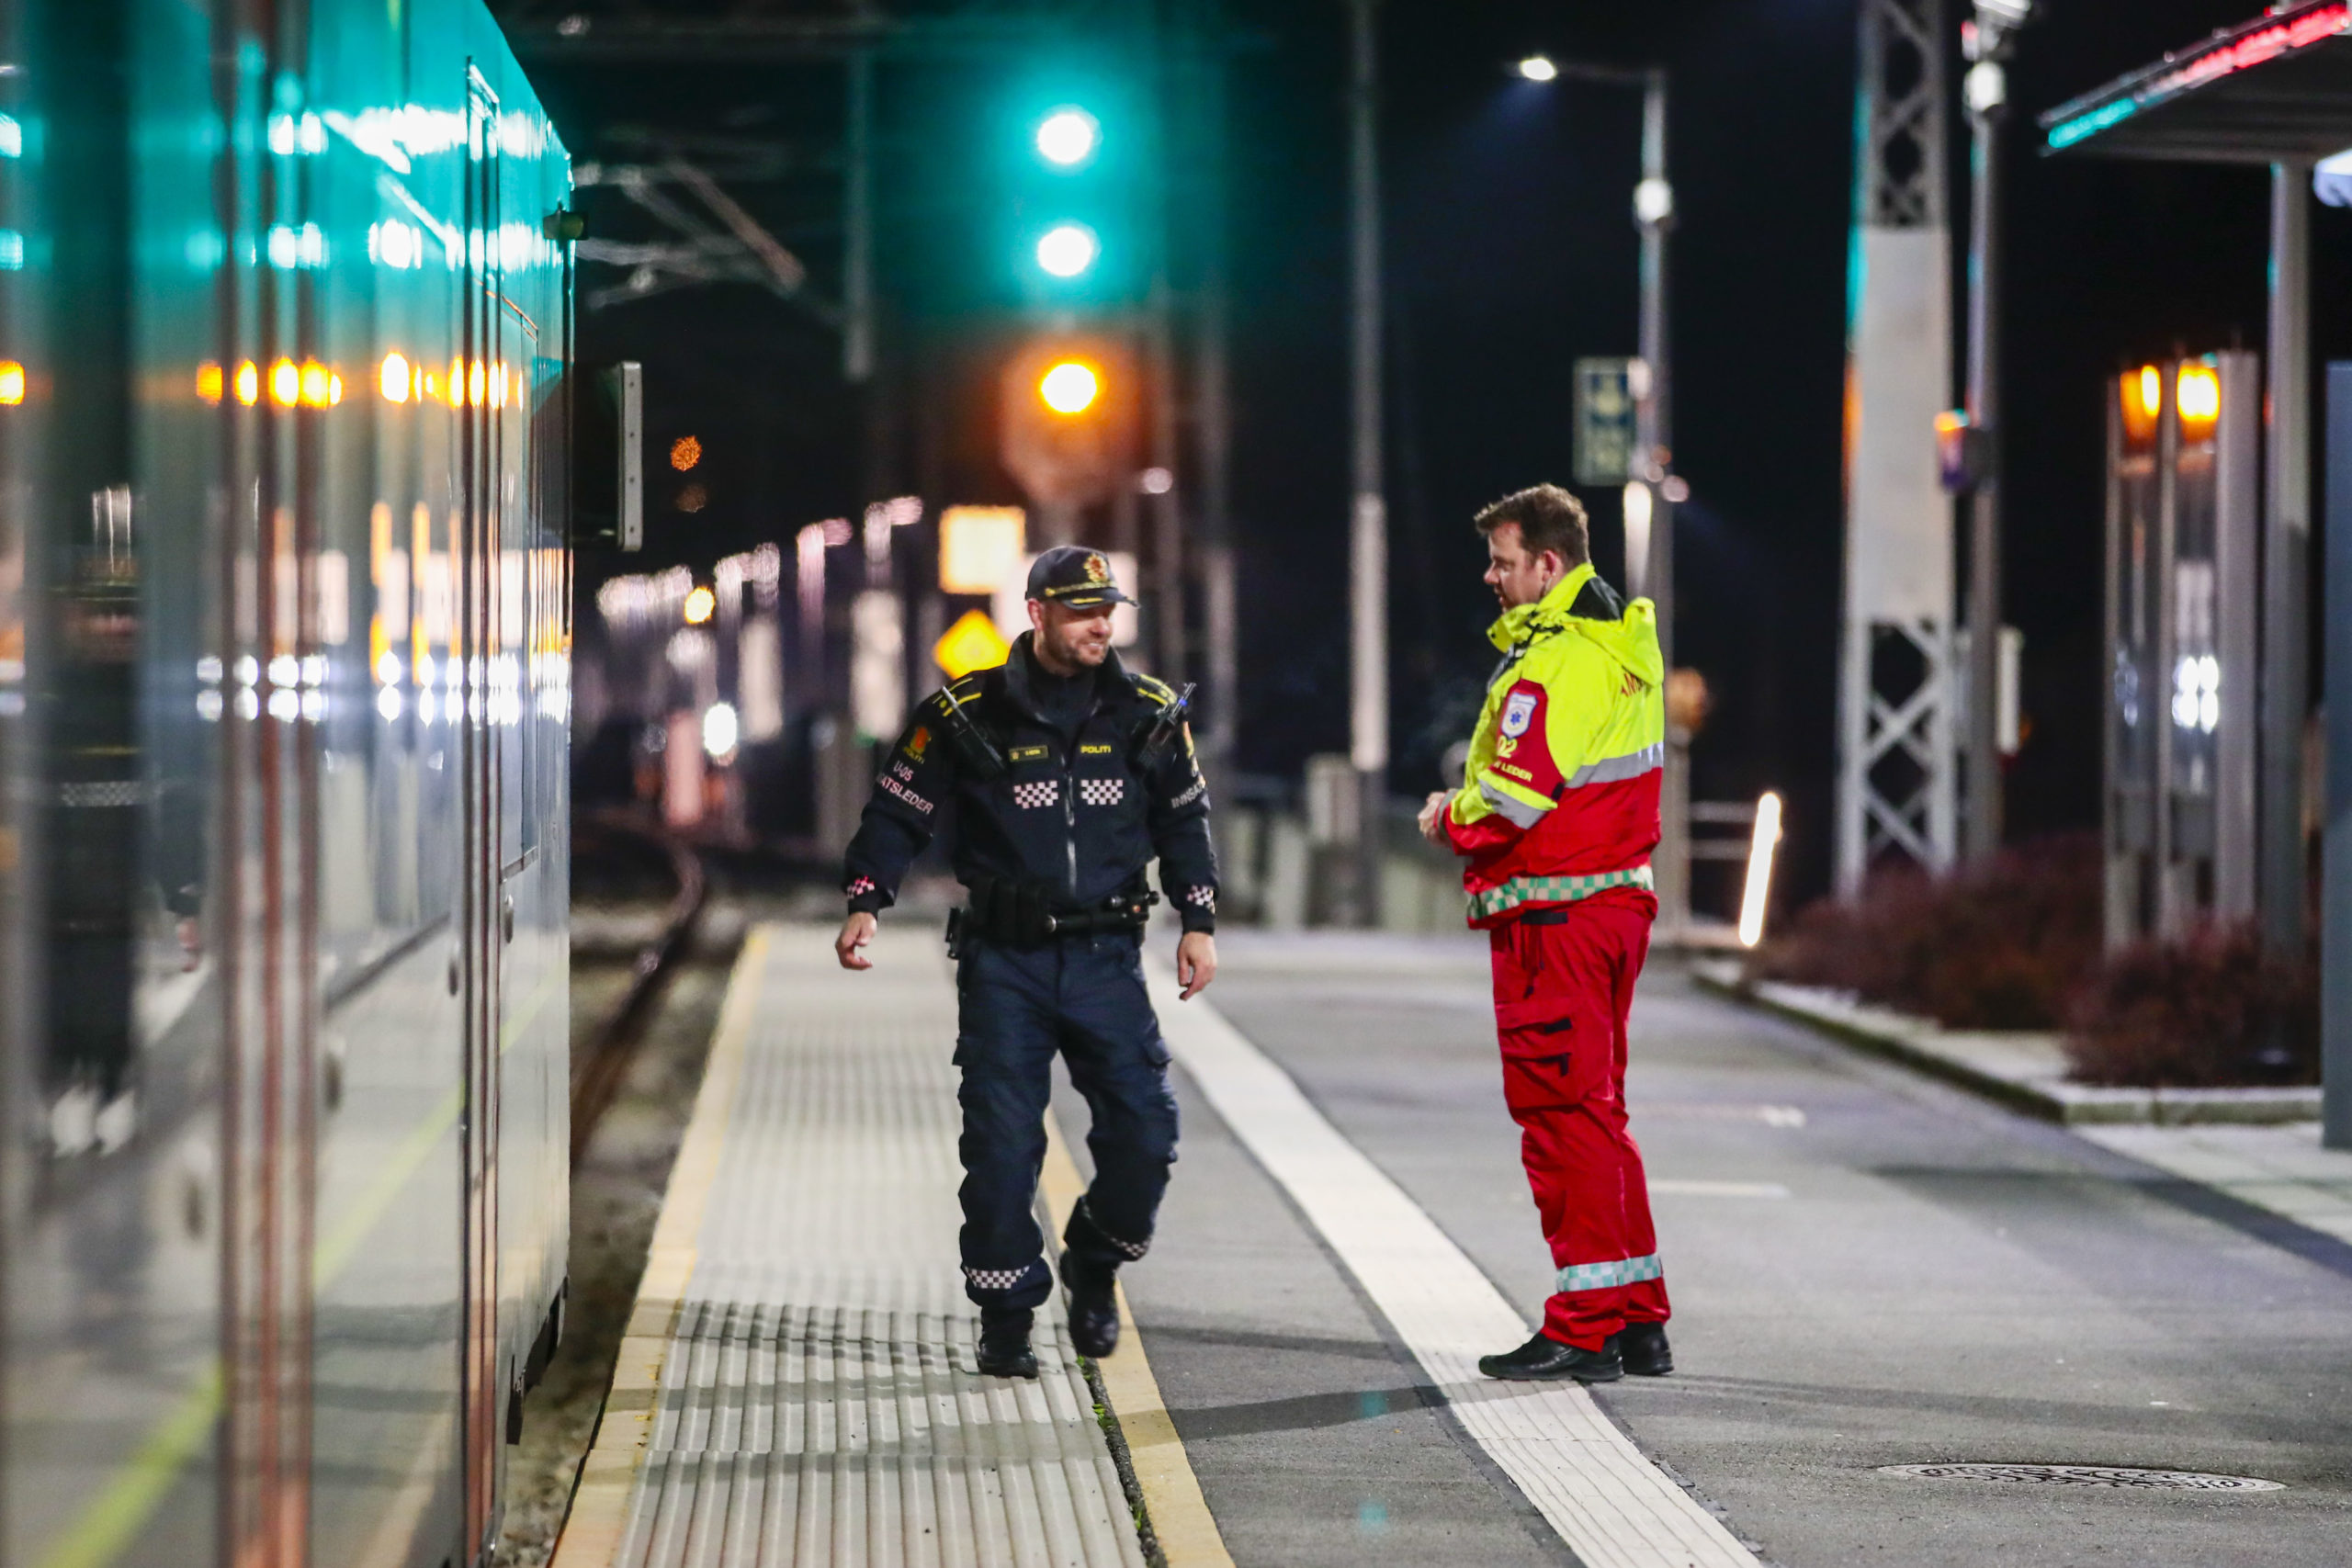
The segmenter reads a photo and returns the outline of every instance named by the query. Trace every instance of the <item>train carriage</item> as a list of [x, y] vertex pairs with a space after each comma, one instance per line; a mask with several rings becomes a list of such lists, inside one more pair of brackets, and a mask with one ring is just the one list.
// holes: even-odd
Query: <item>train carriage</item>
[[567, 776], [570, 568], [564, 520], [570, 315], [567, 155], [481, 0], [20, 0], [0, 6], [0, 1558], [13, 1564], [472, 1564], [488, 1552], [522, 1394], [560, 1334], [567, 1233]]

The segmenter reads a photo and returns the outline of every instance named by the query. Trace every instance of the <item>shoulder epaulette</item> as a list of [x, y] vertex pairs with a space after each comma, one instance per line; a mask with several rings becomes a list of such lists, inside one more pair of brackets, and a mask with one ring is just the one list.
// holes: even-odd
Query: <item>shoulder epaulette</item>
[[932, 695], [927, 705], [942, 712], [946, 710], [951, 692], [957, 704], [968, 705], [976, 700], [982, 693], [981, 672], [974, 672], [952, 681]]

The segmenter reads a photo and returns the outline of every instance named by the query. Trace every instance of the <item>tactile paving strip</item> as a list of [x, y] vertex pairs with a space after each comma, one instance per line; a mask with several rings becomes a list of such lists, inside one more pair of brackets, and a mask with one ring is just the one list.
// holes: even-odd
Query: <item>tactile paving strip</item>
[[911, 928], [883, 948], [875, 973], [850, 976], [834, 965], [828, 931], [776, 927], [767, 946], [762, 992], [685, 1293], [664, 1359], [654, 1424], [616, 1562], [630, 1568], [1143, 1568], [1133, 1521], [1057, 1303], [1038, 1315], [1038, 1382], [980, 1379], [972, 1369], [978, 1321], [958, 1280], [955, 998], [951, 978]]

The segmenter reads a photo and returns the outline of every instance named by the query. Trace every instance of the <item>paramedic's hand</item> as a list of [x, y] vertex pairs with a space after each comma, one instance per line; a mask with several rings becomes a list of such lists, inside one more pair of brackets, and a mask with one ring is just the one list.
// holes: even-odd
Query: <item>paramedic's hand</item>
[[1419, 831], [1426, 840], [1440, 849], [1451, 849], [1451, 844], [1445, 829], [1444, 813], [1451, 795], [1444, 792], [1437, 792], [1429, 795], [1419, 815]]
[[875, 939], [879, 924], [874, 913], [860, 911], [848, 916], [836, 940], [835, 948], [838, 961], [844, 969], [861, 971], [873, 967], [872, 960], [861, 951]]
[[1213, 933], [1205, 931], [1193, 931], [1182, 935], [1177, 953], [1177, 977], [1183, 987], [1179, 1000], [1188, 1000], [1211, 984], [1218, 966]]

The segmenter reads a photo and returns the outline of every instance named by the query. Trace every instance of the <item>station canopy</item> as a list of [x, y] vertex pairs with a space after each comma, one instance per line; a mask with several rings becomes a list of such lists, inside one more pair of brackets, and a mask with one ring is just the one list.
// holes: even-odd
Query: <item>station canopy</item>
[[2042, 115], [2045, 152], [2170, 161], [2259, 164], [2320, 161], [2352, 148], [2352, 0], [2310, 0], [2223, 30]]

